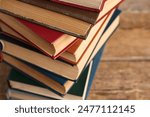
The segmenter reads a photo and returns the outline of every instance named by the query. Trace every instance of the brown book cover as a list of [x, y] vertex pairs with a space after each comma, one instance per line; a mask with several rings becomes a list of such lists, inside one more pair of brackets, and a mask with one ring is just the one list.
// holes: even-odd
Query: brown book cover
[[63, 14], [68, 16], [72, 16], [71, 17], [79, 19], [89, 23], [94, 24], [97, 20], [99, 13], [97, 12], [90, 11], [77, 8], [61, 4], [56, 3], [48, 0], [18, 0], [32, 5], [33, 5], [49, 10]]

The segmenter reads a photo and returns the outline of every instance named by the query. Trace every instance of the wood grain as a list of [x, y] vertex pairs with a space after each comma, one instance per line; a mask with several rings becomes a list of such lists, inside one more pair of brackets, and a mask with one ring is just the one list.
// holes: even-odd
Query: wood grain
[[[143, 58], [149, 58], [150, 56], [150, 45], [149, 47], [150, 40], [150, 36], [148, 32], [150, 32], [150, 30], [143, 29], [139, 28], [141, 29], [123, 30], [119, 30], [116, 32], [108, 43], [104, 54], [103, 59], [104, 60], [101, 64], [99, 68], [91, 90], [90, 95], [88, 99], [150, 99], [150, 59], [146, 60]], [[133, 57], [141, 57], [144, 59], [138, 60], [131, 60], [129, 59]], [[122, 61], [114, 61], [114, 59], [118, 59], [116, 58], [122, 58]], [[128, 60], [124, 60], [123, 58], [128, 58]]]

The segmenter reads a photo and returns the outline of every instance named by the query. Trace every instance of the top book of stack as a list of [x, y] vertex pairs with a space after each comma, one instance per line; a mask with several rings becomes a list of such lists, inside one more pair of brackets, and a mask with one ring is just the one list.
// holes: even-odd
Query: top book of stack
[[[108, 14], [111, 10], [117, 7], [123, 0], [107, 0], [104, 5], [103, 10], [100, 12], [94, 12], [86, 10], [82, 10], [74, 7], [72, 7], [72, 11], [70, 7], [66, 5], [65, 6], [67, 7], [59, 7], [55, 4], [54, 6], [54, 2], [48, 1], [50, 0], [0, 0], [0, 11], [16, 17], [30, 21], [30, 22], [38, 24], [45, 27], [59, 31], [69, 35], [77, 37], [81, 39], [86, 39], [88, 36], [90, 32], [92, 27]], [[92, 22], [85, 21], [87, 17], [87, 19], [90, 19], [91, 17], [92, 21]], [[35, 1], [37, 1], [35, 5], [31, 5], [34, 1], [35, 4]], [[43, 4], [45, 4], [46, 8], [42, 5]], [[30, 4], [25, 4], [28, 3], [29, 3], [30, 1]], [[69, 8], [69, 10], [66, 9]], [[83, 17], [85, 18], [81, 18], [82, 17]]]
[[104, 4], [106, 0], [52, 0], [52, 1], [67, 5], [68, 5], [79, 8], [93, 11], [97, 11], [97, 12], [102, 10]]

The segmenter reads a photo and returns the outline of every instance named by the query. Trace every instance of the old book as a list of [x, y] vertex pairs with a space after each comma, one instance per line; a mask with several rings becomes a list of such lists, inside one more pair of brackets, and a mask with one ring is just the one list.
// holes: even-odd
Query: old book
[[103, 8], [103, 5], [106, 0], [91, 0], [93, 1], [89, 0], [91, 1], [84, 0], [80, 1], [82, 0], [53, 0], [51, 1], [55, 1], [55, 2], [63, 4], [68, 5], [75, 7], [76, 7], [87, 10], [96, 11], [98, 12], [99, 11]]
[[[9, 80], [10, 88], [15, 89], [22, 91], [29, 92], [35, 94], [42, 95], [46, 97], [49, 97], [59, 99], [63, 99], [63, 97], [58, 95], [50, 90], [49, 90], [45, 87], [39, 83], [34, 81], [34, 80], [28, 78], [23, 74], [15, 70], [12, 70], [9, 76]], [[85, 85], [86, 79], [89, 79], [89, 75], [91, 70], [92, 69], [88, 67], [85, 71], [84, 74], [80, 75], [82, 76], [77, 83], [80, 83], [81, 82], [80, 88], [79, 86], [75, 88], [81, 89], [79, 90], [83, 91], [81, 90], [83, 89]], [[74, 96], [68, 94], [70, 93], [68, 92], [69, 93], [63, 96], [67, 98], [65, 99], [68, 99]], [[76, 92], [78, 95], [82, 92]], [[77, 85], [76, 83], [73, 85]], [[75, 97], [77, 96], [76, 94]], [[27, 88], [24, 88], [25, 87]]]
[[[16, 17], [22, 18], [31, 21], [29, 22], [37, 23], [48, 28], [49, 28], [63, 32], [68, 34], [74, 36], [84, 39], [87, 37], [93, 25], [91, 24], [78, 19], [74, 18], [48, 10], [28, 4], [15, 0], [1, 0], [0, 3], [0, 11], [12, 15]], [[124, 0], [119, 0], [111, 1], [113, 0], [108, 0], [105, 4], [105, 5], [103, 9], [99, 14], [98, 19], [97, 17], [97, 21], [98, 23], [101, 19], [103, 17], [111, 10], [122, 2]]]
[[[45, 97], [37, 95], [34, 95], [34, 94], [21, 91], [13, 89], [11, 89], [9, 88], [6, 93], [7, 93], [6, 96], [7, 100], [50, 100], [50, 98]], [[52, 98], [51, 100], [53, 100]]]
[[[98, 34], [99, 36], [99, 38], [102, 34], [106, 26], [110, 19], [113, 14], [114, 11], [112, 11], [92, 28], [91, 31], [88, 36], [86, 40], [83, 40], [85, 41], [79, 39], [75, 42], [73, 46], [72, 46], [58, 57], [61, 59], [66, 61], [72, 64], [77, 64], [80, 60], [81, 58], [87, 50], [88, 46], [90, 46], [94, 40], [96, 35]], [[44, 35], [37, 29], [40, 29], [43, 33], [46, 29], [45, 28], [38, 25], [34, 24], [31, 23], [26, 21], [26, 22], [24, 21], [23, 25], [27, 26], [29, 28], [35, 33], [41, 37], [44, 38]], [[6, 23], [11, 27], [13, 27], [11, 28], [17, 32], [17, 34], [15, 36], [19, 34], [24, 36], [25, 37], [30, 38], [29, 36], [22, 32], [19, 32], [20, 26], [23, 27], [21, 24], [19, 25], [16, 24], [17, 20], [16, 19], [12, 17], [15, 22], [11, 23], [9, 22], [5, 22], [5, 20], [2, 21]], [[3, 30], [6, 30], [4, 29], [3, 28], [2, 26], [2, 29]], [[36, 41], [36, 39], [33, 40]], [[10, 16], [7, 18], [8, 19]], [[9, 33], [8, 31], [7, 33]], [[98, 39], [97, 40], [98, 42]]]
[[50, 90], [51, 90], [58, 93], [58, 94], [63, 95], [67, 93], [74, 83], [74, 82], [61, 77], [53, 74], [52, 73], [45, 70], [39, 67], [37, 67], [33, 65], [23, 61], [19, 60], [14, 57], [11, 56], [4, 53], [3, 55], [4, 59], [4, 62], [23, 73], [26, 77], [27, 78], [30, 80], [30, 79], [35, 81], [36, 82], [37, 82], [44, 86]]
[[13, 37], [19, 40], [20, 40], [20, 39], [26, 43], [28, 43], [26, 39], [25, 39], [14, 30], [12, 28], [5, 24], [0, 21], [0, 23], [1, 33], [7, 35], [11, 37]]
[[[73, 66], [67, 63], [65, 63], [59, 60], [52, 60], [49, 58], [45, 56], [42, 56], [41, 54], [31, 50], [25, 48], [15, 44], [11, 43], [7, 41], [1, 40], [1, 45], [4, 45], [0, 48], [2, 48], [2, 52], [9, 54], [15, 57], [24, 61], [26, 61], [30, 63], [40, 67], [44, 69], [59, 75], [63, 77], [67, 78], [71, 80], [77, 80], [82, 71], [85, 67], [94, 57], [98, 51], [104, 44], [116, 28], [118, 26], [119, 22], [119, 17], [117, 16], [115, 16], [114, 20], [110, 22], [113, 22], [109, 24], [109, 26], [105, 32], [102, 37], [96, 37], [99, 38], [99, 41], [94, 41], [88, 48], [86, 52], [77, 65], [73, 65]], [[33, 57], [30, 56], [32, 55]], [[58, 67], [55, 67], [56, 66]]]
[[[19, 38], [24, 39], [22, 40], [27, 40], [31, 44], [36, 47], [38, 48], [47, 55], [50, 56], [55, 59], [57, 57], [64, 52], [70, 47], [77, 41], [76, 37], [71, 36], [60, 32], [49, 29], [41, 30], [40, 28], [36, 29], [44, 36], [40, 36], [35, 33], [30, 29], [23, 25], [18, 20], [13, 17], [10, 16], [3, 13], [0, 13], [0, 18], [1, 16], [0, 22], [4, 23], [2, 26], [1, 24], [2, 31], [3, 29], [5, 33], [6, 32], [8, 31], [8, 28], [6, 29], [6, 26], [4, 26], [4, 24], [7, 25], [7, 27], [10, 27], [15, 32], [19, 34]], [[24, 21], [22, 20], [21, 20], [22, 22]], [[12, 31], [11, 32], [12, 34]]]
[[32, 5], [33, 5], [49, 10], [63, 14], [68, 16], [72, 16], [71, 17], [79, 19], [92, 24], [95, 24], [96, 19], [97, 20], [99, 13], [97, 12], [89, 11], [82, 9], [77, 8], [70, 6], [65, 5], [56, 3], [48, 0], [18, 0]]

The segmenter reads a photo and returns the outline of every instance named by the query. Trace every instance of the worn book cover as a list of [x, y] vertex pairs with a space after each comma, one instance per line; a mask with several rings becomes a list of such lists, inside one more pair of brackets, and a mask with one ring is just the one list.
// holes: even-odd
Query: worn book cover
[[57, 12], [68, 16], [72, 16], [71, 17], [79, 19], [89, 23], [94, 24], [97, 18], [98, 18], [99, 12], [88, 11], [83, 9], [81, 9], [74, 7], [61, 4], [56, 3], [48, 0], [20, 0], [20, 1], [33, 5], [43, 8], [54, 11], [55, 12]]
[[91, 11], [100, 12], [98, 11], [102, 10], [104, 4], [106, 0], [92, 0], [86, 1], [88, 0], [81, 0], [83, 1], [79, 0], [51, 0], [53, 1], [61, 4], [68, 5], [73, 7], [77, 7], [78, 8], [87, 10]]

